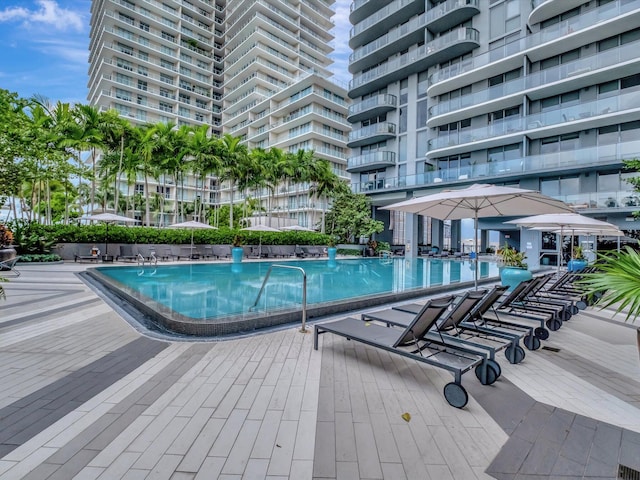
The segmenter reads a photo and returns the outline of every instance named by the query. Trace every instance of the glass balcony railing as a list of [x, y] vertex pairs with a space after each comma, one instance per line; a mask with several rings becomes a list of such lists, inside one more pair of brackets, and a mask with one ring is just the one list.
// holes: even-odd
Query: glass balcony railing
[[[415, 1], [416, 0], [397, 0], [380, 9], [374, 14], [353, 26], [350, 32], [350, 38], [351, 38], [365, 31], [372, 26]], [[353, 2], [352, 7], [356, 2]]]
[[[384, 185], [378, 188], [396, 188], [425, 186], [443, 183], [460, 182], [486, 181], [491, 178], [497, 178], [509, 176], [518, 176], [554, 171], [565, 171], [569, 169], [581, 169], [596, 168], [603, 165], [622, 165], [623, 160], [640, 157], [640, 140], [632, 141], [579, 149], [528, 156], [514, 159], [464, 165], [457, 168], [436, 170], [419, 174], [403, 176], [398, 178], [388, 178], [384, 180]], [[623, 200], [630, 192], [622, 192], [616, 205], [623, 207], [630, 207], [629, 200]], [[582, 203], [571, 201], [575, 204]]]
[[459, 130], [452, 134], [440, 136], [429, 141], [429, 151], [454, 146], [518, 132], [561, 124], [569, 122], [585, 120], [592, 117], [620, 112], [627, 110], [640, 108], [640, 94], [637, 90], [630, 92], [572, 106], [561, 106], [555, 109], [522, 117], [509, 117], [480, 128]]
[[535, 33], [518, 39], [503, 46], [475, 56], [462, 62], [444, 68], [434, 73], [430, 78], [430, 84], [435, 84], [518, 53], [525, 55], [529, 49], [543, 48], [544, 43], [556, 40], [560, 40], [569, 35], [611, 19], [638, 9], [638, 3], [625, 0], [616, 0], [593, 10], [566, 20]]
[[445, 34], [418, 48], [368, 71], [354, 76], [349, 85], [349, 89], [353, 90], [366, 84], [383, 78], [388, 75], [402, 75], [406, 76], [406, 73], [402, 73], [402, 68], [415, 62], [430, 56], [448, 47], [458, 43], [467, 41], [478, 42], [479, 38], [479, 33], [476, 29], [470, 28], [460, 28]]
[[397, 98], [395, 95], [387, 94], [380, 94], [349, 106], [348, 117], [349, 117], [381, 107], [389, 107], [389, 109], [394, 109], [397, 105]]
[[475, 91], [471, 94], [461, 96], [446, 102], [442, 102], [432, 107], [430, 113], [434, 116], [440, 115], [482, 103], [497, 99], [529, 89], [538, 87], [543, 88], [547, 84], [594, 71], [631, 60], [638, 60], [638, 49], [640, 49], [640, 40], [628, 44], [557, 66], [528, 74], [526, 77], [522, 77], [479, 91]]
[[376, 151], [354, 157], [348, 158], [347, 170], [355, 172], [358, 171], [362, 171], [370, 167], [377, 167], [382, 168], [396, 165], [396, 159], [395, 152], [387, 151]]
[[348, 142], [350, 143], [382, 135], [385, 136], [395, 136], [396, 132], [396, 125], [389, 122], [382, 122], [375, 124], [366, 126], [356, 130], [351, 131], [349, 134], [349, 138]]

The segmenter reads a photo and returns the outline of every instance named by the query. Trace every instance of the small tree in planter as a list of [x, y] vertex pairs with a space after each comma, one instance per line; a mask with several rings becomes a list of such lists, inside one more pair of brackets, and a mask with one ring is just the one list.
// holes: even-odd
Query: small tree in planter
[[502, 285], [509, 286], [509, 290], [511, 290], [521, 282], [532, 279], [532, 273], [527, 270], [528, 266], [524, 261], [526, 257], [525, 252], [519, 252], [507, 244], [497, 252], [498, 258], [498, 264], [502, 266], [500, 270], [500, 274]]

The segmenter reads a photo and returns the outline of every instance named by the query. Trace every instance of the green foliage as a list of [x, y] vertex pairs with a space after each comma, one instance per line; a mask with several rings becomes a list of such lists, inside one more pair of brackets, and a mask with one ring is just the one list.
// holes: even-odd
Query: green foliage
[[336, 194], [331, 210], [326, 214], [326, 226], [328, 233], [337, 236], [340, 243], [349, 243], [362, 236], [369, 237], [384, 230], [384, 223], [371, 218], [371, 209], [370, 200], [364, 195], [360, 194], [356, 194], [348, 190], [343, 190]]
[[29, 263], [50, 262], [55, 262], [62, 261], [62, 259], [59, 255], [55, 254], [26, 254], [28, 255], [23, 255], [18, 259], [19, 263]]
[[380, 253], [382, 251], [391, 251], [391, 247], [389, 242], [381, 241], [377, 241], [375, 249], [374, 249], [376, 254]]
[[340, 255], [351, 256], [362, 256], [362, 250], [358, 249], [351, 249], [346, 248], [342, 249], [338, 249], [336, 253]]
[[618, 313], [626, 311], [626, 321], [630, 320], [635, 321], [640, 314], [640, 273], [640, 254], [629, 246], [625, 246], [620, 252], [615, 251], [599, 256], [598, 265], [598, 272], [585, 274], [585, 279], [578, 283], [585, 288], [589, 296], [599, 297], [597, 304], [603, 308], [614, 307]]
[[527, 268], [528, 265], [524, 261], [527, 255], [523, 252], [519, 252], [505, 243], [504, 247], [503, 247], [497, 251], [500, 263], [504, 266], [523, 268]]
[[572, 258], [576, 260], [584, 260], [585, 258], [582, 246], [574, 246], [572, 254]]

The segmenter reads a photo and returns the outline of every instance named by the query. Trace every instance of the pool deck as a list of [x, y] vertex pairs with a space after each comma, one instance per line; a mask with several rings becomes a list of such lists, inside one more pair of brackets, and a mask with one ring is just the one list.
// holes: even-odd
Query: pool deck
[[295, 328], [219, 342], [175, 342], [144, 336], [75, 275], [89, 265], [69, 264], [18, 266], [23, 275], [3, 284], [8, 300], [0, 300], [0, 480], [31, 479], [194, 479], [528, 479], [615, 479], [620, 465], [640, 471], [640, 363], [635, 326], [609, 311], [590, 308], [575, 316], [543, 344], [553, 349], [528, 352], [524, 362], [515, 366], [501, 359], [502, 376], [493, 386], [481, 386], [472, 372], [462, 378], [471, 398], [463, 411], [447, 405], [441, 388], [452, 379], [448, 373], [329, 334], [320, 336], [320, 349], [313, 351], [313, 335], [301, 333]]

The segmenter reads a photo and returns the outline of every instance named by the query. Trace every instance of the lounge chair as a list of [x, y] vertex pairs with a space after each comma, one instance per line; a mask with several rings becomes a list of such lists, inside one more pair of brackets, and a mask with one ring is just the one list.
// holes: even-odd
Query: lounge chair
[[377, 348], [404, 356], [451, 372], [454, 376], [454, 381], [444, 386], [444, 396], [449, 404], [462, 409], [468, 401], [468, 395], [461, 383], [461, 376], [475, 367], [476, 375], [483, 384], [492, 384], [498, 376], [486, 358], [482, 353], [442, 345], [424, 340], [426, 334], [440, 318], [449, 306], [448, 302], [437, 303], [428, 302], [410, 324], [403, 330], [396, 329], [370, 323], [351, 317], [333, 322], [315, 325], [314, 334], [314, 349], [318, 350], [318, 335], [328, 332]]
[[[499, 374], [500, 368], [495, 359], [496, 352], [504, 350], [507, 359], [513, 364], [519, 363], [525, 358], [525, 352], [519, 344], [522, 335], [497, 330], [491, 331], [476, 328], [472, 325], [463, 325], [463, 320], [467, 318], [475, 307], [487, 294], [487, 290], [469, 291], [457, 297], [453, 296], [446, 297], [435, 301], [449, 301], [452, 305], [439, 322], [427, 334], [427, 338], [448, 345], [461, 346], [487, 351], [492, 365]], [[419, 312], [420, 305], [412, 304], [363, 314], [362, 320], [374, 320], [390, 325], [405, 327]]]
[[17, 256], [0, 262], [0, 272], [4, 276], [12, 275], [16, 277], [20, 276], [20, 272], [17, 270], [16, 265], [20, 258], [20, 256]]
[[136, 261], [143, 260], [142, 256], [137, 253], [138, 252], [134, 253], [132, 245], [129, 244], [119, 245], [119, 255], [116, 256], [116, 261]]
[[100, 256], [98, 252], [98, 254], [81, 254], [75, 253], [74, 256], [74, 262], [83, 261], [88, 261], [97, 262], [100, 260]]

